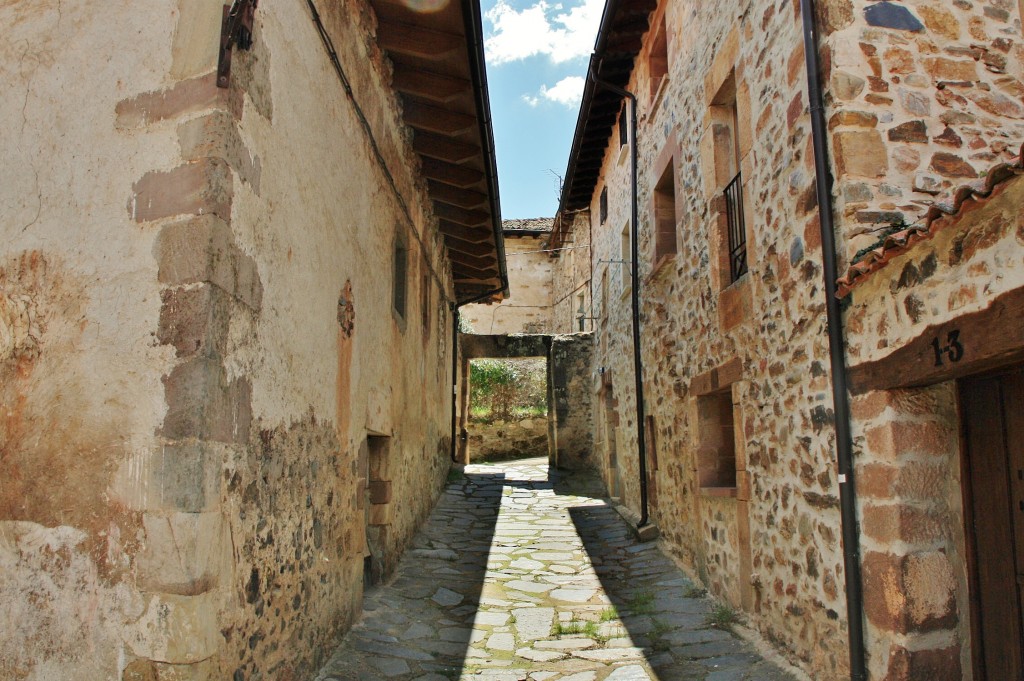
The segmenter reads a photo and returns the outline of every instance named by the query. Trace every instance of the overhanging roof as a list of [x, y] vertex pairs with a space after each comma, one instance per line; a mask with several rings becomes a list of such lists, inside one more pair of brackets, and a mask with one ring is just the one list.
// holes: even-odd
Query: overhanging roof
[[457, 299], [467, 300], [500, 288], [494, 299], [507, 295], [507, 280], [492, 129], [484, 59], [480, 8], [477, 0], [450, 0], [434, 11], [416, 11], [413, 7], [436, 3], [419, 0], [369, 0], [378, 19], [377, 42], [393, 62], [393, 86], [402, 98], [404, 122], [413, 130], [413, 148], [419, 156], [433, 207], [451, 259]]
[[[607, 89], [597, 86], [593, 78], [588, 77], [586, 83], [560, 199], [559, 213], [588, 208], [597, 183], [612, 130], [618, 119], [622, 97]], [[650, 15], [656, 8], [656, 0], [607, 0], [594, 50], [589, 65], [591, 72], [600, 80], [621, 88], [627, 87], [635, 59], [641, 48], [643, 35], [647, 32]], [[556, 221], [556, 232], [562, 221]]]

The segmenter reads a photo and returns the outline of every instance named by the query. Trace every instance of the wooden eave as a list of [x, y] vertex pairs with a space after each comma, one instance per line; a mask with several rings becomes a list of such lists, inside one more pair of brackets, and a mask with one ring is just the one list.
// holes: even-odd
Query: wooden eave
[[[592, 78], [587, 79], [560, 199], [559, 215], [589, 208], [599, 177], [605, 153], [622, 108], [622, 98], [609, 90], [596, 85]], [[602, 19], [594, 52], [590, 60], [590, 67], [598, 79], [621, 88], [626, 88], [633, 70], [635, 60], [641, 49], [644, 34], [649, 30], [649, 20], [656, 7], [656, 0], [608, 0]], [[556, 219], [550, 243], [555, 248], [562, 242], [564, 227], [572, 223], [570, 219]]]
[[489, 299], [499, 300], [507, 295], [507, 280], [492, 132], [483, 55], [483, 44], [478, 0], [450, 0], [437, 11], [417, 12], [400, 0], [369, 0], [377, 18], [377, 42], [391, 60], [393, 68], [392, 86], [402, 99], [404, 123], [413, 131], [413, 150], [420, 157], [421, 172], [427, 180], [427, 190], [452, 262], [456, 298], [461, 302], [499, 288]]

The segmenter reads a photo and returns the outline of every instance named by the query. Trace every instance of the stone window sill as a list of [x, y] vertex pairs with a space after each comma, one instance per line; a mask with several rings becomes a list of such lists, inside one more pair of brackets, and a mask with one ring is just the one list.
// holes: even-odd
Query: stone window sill
[[734, 487], [700, 487], [699, 490], [701, 496], [710, 497], [729, 498], [733, 498], [737, 497], [737, 487], [733, 486]]

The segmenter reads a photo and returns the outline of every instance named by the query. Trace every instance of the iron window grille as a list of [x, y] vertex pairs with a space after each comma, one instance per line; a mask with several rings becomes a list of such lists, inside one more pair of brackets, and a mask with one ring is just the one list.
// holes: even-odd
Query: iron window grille
[[736, 281], [747, 272], [747, 251], [743, 204], [741, 173], [737, 173], [724, 190], [726, 205], [730, 270], [731, 281]]

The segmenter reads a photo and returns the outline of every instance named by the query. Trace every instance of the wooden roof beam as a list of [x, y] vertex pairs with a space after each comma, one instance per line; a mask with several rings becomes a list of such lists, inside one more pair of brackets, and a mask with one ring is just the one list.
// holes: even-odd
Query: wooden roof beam
[[497, 273], [496, 268], [478, 269], [462, 263], [453, 262], [453, 268], [456, 280], [459, 280], [460, 276], [467, 276], [477, 280], [487, 280], [495, 277]]
[[441, 61], [455, 55], [465, 43], [465, 38], [458, 34], [432, 30], [418, 26], [394, 22], [383, 21], [379, 24], [377, 40], [382, 49], [395, 53], [428, 60]]
[[452, 236], [467, 242], [476, 244], [489, 242], [493, 239], [493, 235], [490, 229], [482, 227], [473, 227], [461, 225], [444, 219], [439, 219], [439, 230], [446, 236]]
[[437, 135], [426, 131], [416, 131], [413, 140], [413, 148], [418, 154], [456, 164], [472, 159], [482, 154], [479, 146], [457, 141], [441, 135]]
[[426, 178], [440, 181], [461, 188], [467, 188], [478, 184], [484, 180], [483, 172], [466, 167], [430, 158], [423, 158], [422, 163], [423, 174]]
[[418, 69], [411, 66], [399, 63], [395, 63], [392, 82], [395, 89], [404, 94], [420, 97], [439, 103], [448, 103], [460, 96], [472, 92], [472, 84], [467, 80], [456, 78]]
[[470, 131], [478, 124], [475, 116], [462, 113], [413, 101], [406, 101], [404, 105], [404, 119], [406, 124], [417, 130], [424, 130], [445, 135], [460, 135]]
[[449, 254], [452, 260], [460, 264], [464, 264], [479, 270], [484, 270], [493, 269], [496, 265], [496, 259], [493, 254], [488, 257], [479, 258], [457, 251], [450, 251]]
[[457, 207], [446, 203], [439, 202], [434, 205], [434, 213], [441, 219], [471, 228], [480, 226], [489, 222], [490, 218], [490, 212], [479, 210], [470, 210]]
[[450, 251], [456, 251], [479, 257], [485, 255], [494, 253], [494, 246], [488, 243], [474, 243], [463, 240], [451, 235], [444, 235], [446, 245]]
[[430, 180], [428, 186], [430, 196], [435, 200], [461, 208], [472, 209], [486, 205], [488, 197], [484, 193], [472, 190], [458, 188], [438, 181]]

